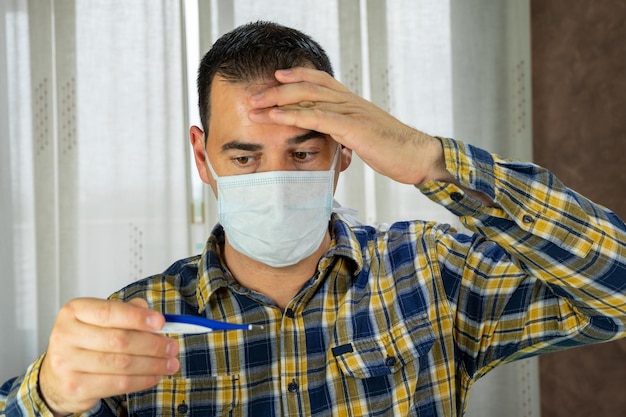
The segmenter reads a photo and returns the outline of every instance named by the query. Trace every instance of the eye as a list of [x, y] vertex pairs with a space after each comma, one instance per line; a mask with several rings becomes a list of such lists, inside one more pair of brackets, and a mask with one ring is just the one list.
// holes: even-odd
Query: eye
[[298, 162], [310, 162], [314, 159], [318, 152], [308, 151], [295, 151], [291, 154], [293, 158], [293, 159], [297, 161]]
[[243, 166], [248, 165], [254, 158], [251, 156], [237, 156], [232, 158], [231, 159], [237, 164]]

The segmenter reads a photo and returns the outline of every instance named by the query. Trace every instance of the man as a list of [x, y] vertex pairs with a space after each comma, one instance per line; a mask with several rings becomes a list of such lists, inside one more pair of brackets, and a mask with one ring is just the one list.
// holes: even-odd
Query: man
[[[461, 416], [473, 382], [497, 365], [549, 351], [621, 338], [626, 332], [626, 226], [615, 215], [566, 188], [550, 172], [529, 163], [507, 161], [469, 145], [416, 131], [349, 91], [333, 78], [326, 53], [305, 34], [275, 24], [259, 22], [239, 27], [216, 42], [200, 64], [198, 83], [202, 128], [191, 127], [190, 136], [199, 175], [217, 194], [220, 220], [201, 255], [179, 261], [162, 274], [131, 284], [107, 300], [81, 299], [71, 301], [59, 312], [46, 353], [21, 376], [4, 384], [0, 404], [9, 415], [88, 413], [92, 415], [386, 415]], [[347, 168], [353, 151], [379, 173], [416, 187], [433, 200], [452, 210], [475, 235], [465, 236], [444, 225], [418, 221], [396, 223], [386, 232], [353, 223], [331, 212], [332, 196], [339, 172]], [[166, 336], [156, 333], [165, 323], [161, 313], [185, 314], [224, 321], [262, 325], [263, 329]]]

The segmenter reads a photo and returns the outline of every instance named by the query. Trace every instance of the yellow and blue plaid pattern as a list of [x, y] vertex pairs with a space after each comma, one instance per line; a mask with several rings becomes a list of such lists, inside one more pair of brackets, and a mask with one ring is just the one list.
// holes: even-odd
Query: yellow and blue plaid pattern
[[[498, 202], [499, 208], [485, 208], [454, 184], [430, 183], [417, 188], [461, 217], [463, 224], [478, 234], [467, 236], [443, 225], [419, 221], [399, 222], [382, 232], [367, 226], [353, 226], [336, 214], [331, 221], [332, 245], [315, 274], [283, 312], [269, 298], [239, 285], [220, 260], [224, 236], [221, 227], [216, 226], [202, 255], [179, 261], [162, 274], [134, 283], [113, 295], [113, 299], [145, 298], [154, 309], [168, 313], [198, 315], [219, 320], [263, 324], [265, 329], [179, 336], [181, 370], [152, 389], [124, 397], [105, 399], [87, 415], [190, 416], [462, 416], [471, 384], [497, 365], [544, 352], [624, 337], [626, 326], [626, 227], [614, 214], [567, 189], [549, 172], [532, 164], [504, 160], [476, 148], [443, 138], [448, 168], [463, 186], [484, 192]], [[10, 416], [45, 415], [45, 407], [37, 395], [36, 378], [41, 358], [22, 376], [6, 383], [0, 391], [0, 407]]]

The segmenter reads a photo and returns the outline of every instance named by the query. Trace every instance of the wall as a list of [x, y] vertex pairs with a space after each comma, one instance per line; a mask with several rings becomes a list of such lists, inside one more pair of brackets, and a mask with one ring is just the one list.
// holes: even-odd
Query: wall
[[[533, 141], [535, 162], [552, 170], [564, 183], [597, 202], [609, 207], [625, 220], [626, 212], [626, 97], [626, 0], [587, 1], [583, 0], [531, 0], [531, 15], [533, 92]], [[610, 416], [623, 416], [626, 409], [626, 339], [615, 342], [546, 355], [540, 359], [542, 417]]]

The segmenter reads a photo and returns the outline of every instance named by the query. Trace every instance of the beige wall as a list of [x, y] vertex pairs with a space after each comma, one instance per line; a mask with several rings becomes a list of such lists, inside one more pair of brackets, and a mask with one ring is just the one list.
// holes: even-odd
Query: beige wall
[[[535, 162], [552, 170], [563, 182], [591, 199], [613, 209], [622, 219], [626, 218], [626, 0], [531, 0], [532, 65], [533, 81], [533, 141]], [[626, 416], [626, 339], [605, 344], [575, 349], [543, 356], [540, 360], [542, 417]]]

